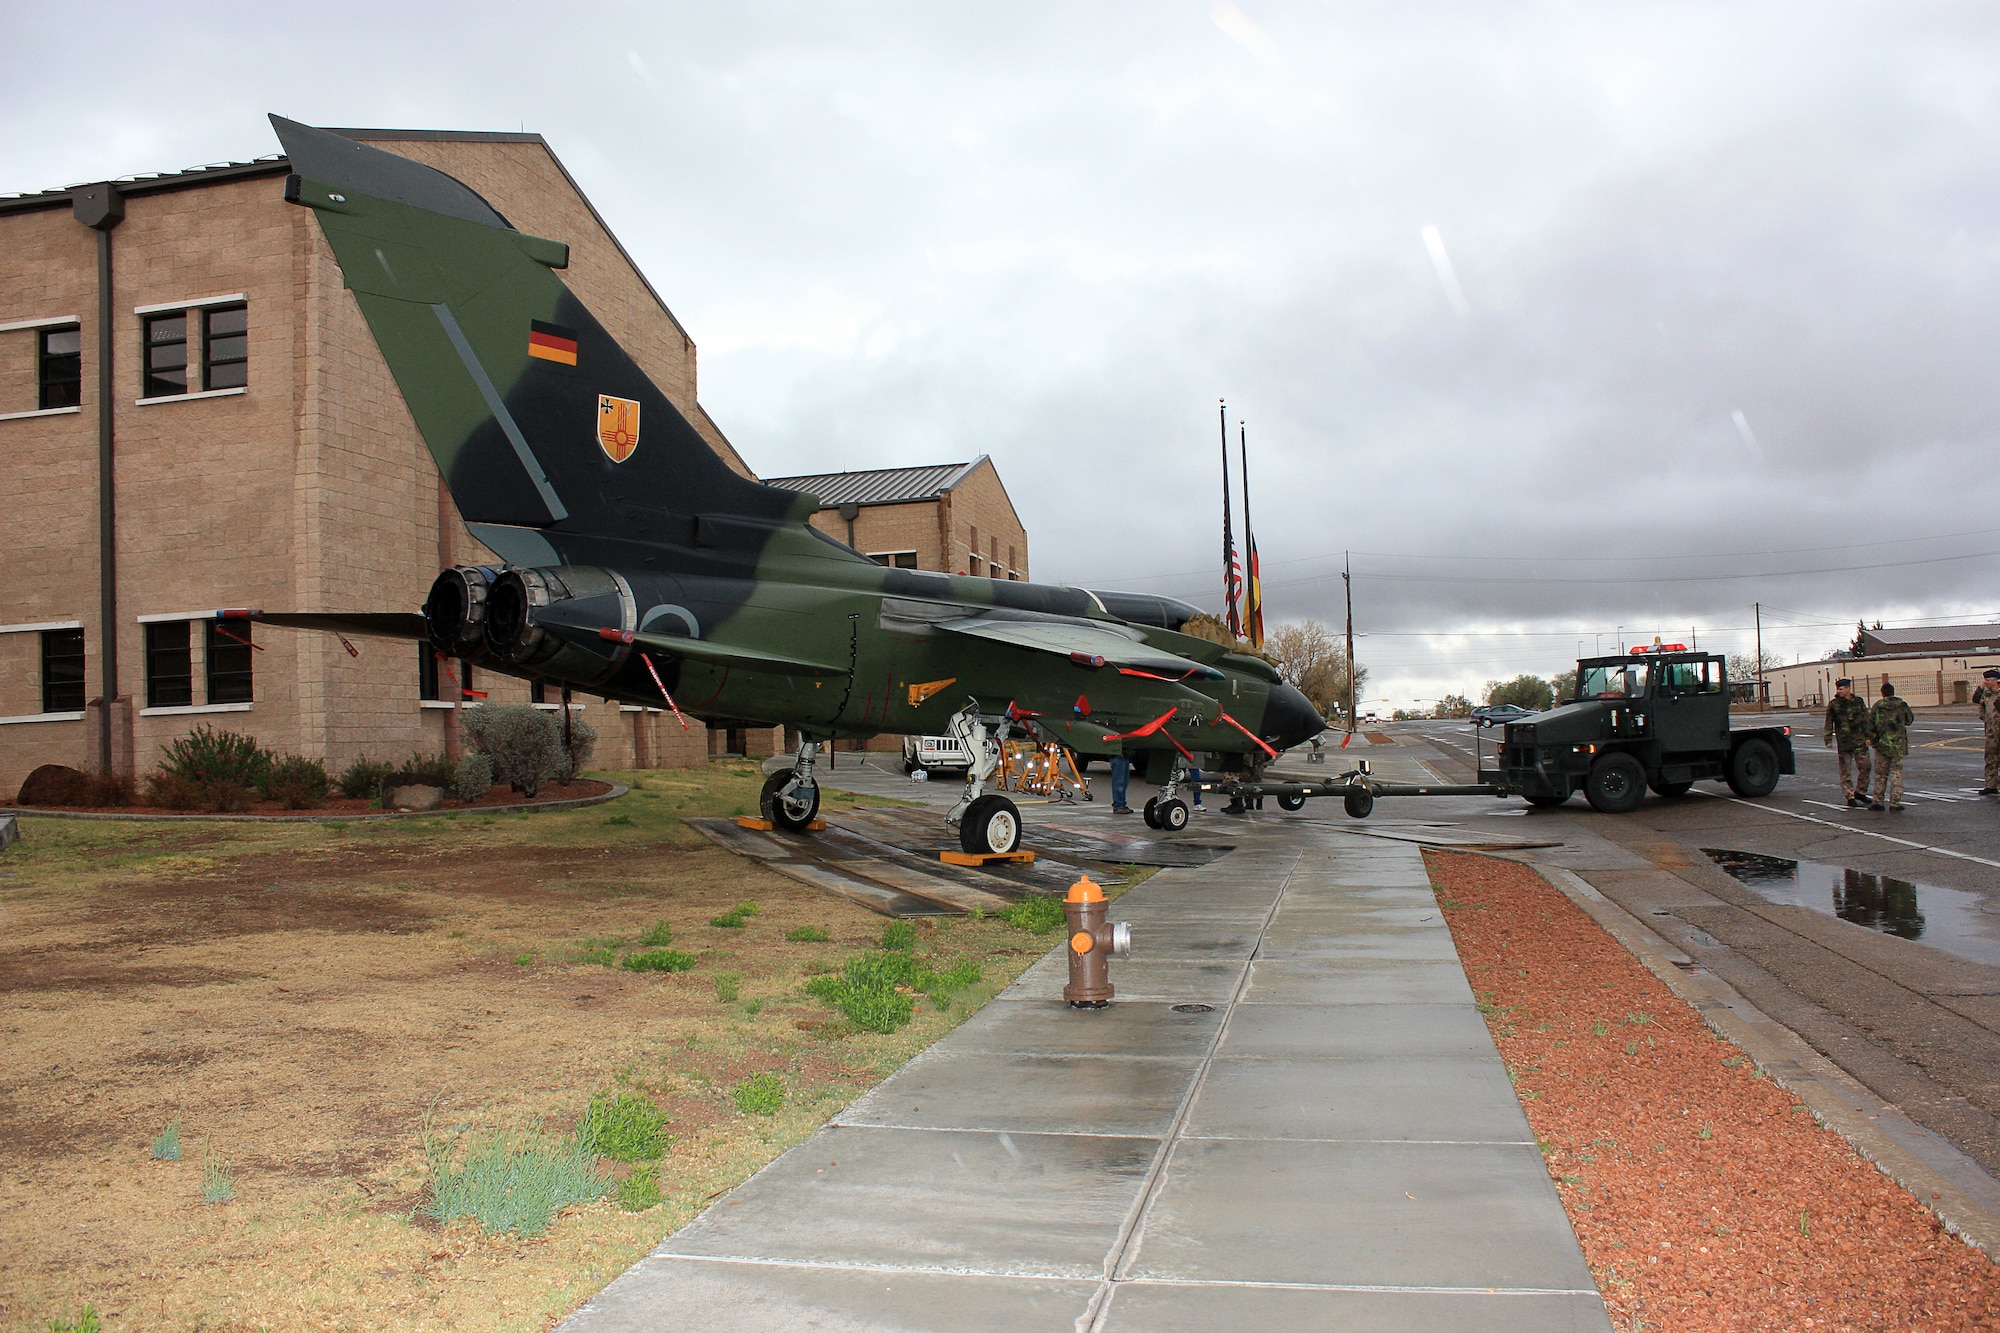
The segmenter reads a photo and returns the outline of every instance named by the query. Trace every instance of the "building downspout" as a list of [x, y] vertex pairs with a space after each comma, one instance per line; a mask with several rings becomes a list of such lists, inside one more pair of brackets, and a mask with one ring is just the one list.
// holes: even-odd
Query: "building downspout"
[[100, 599], [99, 632], [102, 688], [98, 757], [101, 772], [113, 773], [113, 710], [119, 696], [115, 498], [113, 258], [111, 231], [123, 220], [126, 204], [112, 182], [101, 182], [72, 190], [74, 220], [96, 232], [98, 304], [97, 376]]

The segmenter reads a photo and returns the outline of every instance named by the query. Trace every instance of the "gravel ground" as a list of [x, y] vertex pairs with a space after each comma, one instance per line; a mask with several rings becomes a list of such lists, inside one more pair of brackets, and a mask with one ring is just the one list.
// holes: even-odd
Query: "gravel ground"
[[1866, 1161], [1704, 1022], [1566, 897], [1526, 866], [1476, 855], [1426, 852], [1430, 872], [1467, 973], [1618, 1330], [2000, 1329], [2000, 1267], [1944, 1231], [1929, 1209]]

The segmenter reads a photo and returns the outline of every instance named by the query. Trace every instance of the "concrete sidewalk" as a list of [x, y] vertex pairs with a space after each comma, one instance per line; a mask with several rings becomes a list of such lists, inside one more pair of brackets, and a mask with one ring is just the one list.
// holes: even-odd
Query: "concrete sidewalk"
[[1134, 928], [1134, 957], [1112, 967], [1119, 998], [1104, 1012], [1073, 1011], [1059, 999], [1066, 958], [1058, 949], [955, 1031], [681, 1230], [561, 1326], [570, 1333], [681, 1329], [1184, 1329], [1253, 1328], [1609, 1330], [1610, 1324], [1462, 971], [1415, 849], [1299, 823], [1270, 823], [1213, 865], [1163, 871], [1113, 906]]

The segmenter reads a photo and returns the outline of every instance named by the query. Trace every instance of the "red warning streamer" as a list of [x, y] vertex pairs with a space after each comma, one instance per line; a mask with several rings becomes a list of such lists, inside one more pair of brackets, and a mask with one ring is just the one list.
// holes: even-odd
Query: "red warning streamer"
[[1184, 757], [1193, 762], [1194, 756], [1169, 733], [1165, 733], [1161, 730], [1179, 711], [1177, 706], [1135, 730], [1127, 733], [1108, 735], [1103, 739], [1107, 741], [1146, 737], [1157, 733], [1164, 735]]
[[1218, 712], [1219, 720], [1226, 722], [1249, 738], [1273, 759], [1278, 758], [1278, 752], [1235, 719], [1225, 712]]
[[640, 657], [666, 701], [685, 731], [691, 730], [688, 723], [664, 685], [663, 681], [649, 655], [641, 651]]

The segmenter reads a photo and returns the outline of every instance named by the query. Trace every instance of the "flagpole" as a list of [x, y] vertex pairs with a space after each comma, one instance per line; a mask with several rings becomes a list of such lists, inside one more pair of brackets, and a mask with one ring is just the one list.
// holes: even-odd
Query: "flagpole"
[[1235, 560], [1232, 527], [1232, 508], [1227, 451], [1227, 431], [1226, 400], [1219, 400], [1219, 424], [1221, 441], [1223, 520], [1223, 566], [1225, 601], [1224, 625], [1233, 638], [1240, 635], [1241, 627], [1237, 607]]
[[1239, 435], [1242, 471], [1243, 504], [1245, 512], [1245, 579], [1244, 629], [1253, 650], [1262, 651], [1263, 637], [1261, 587], [1257, 553], [1251, 516], [1247, 461], [1247, 423], [1239, 419]]

